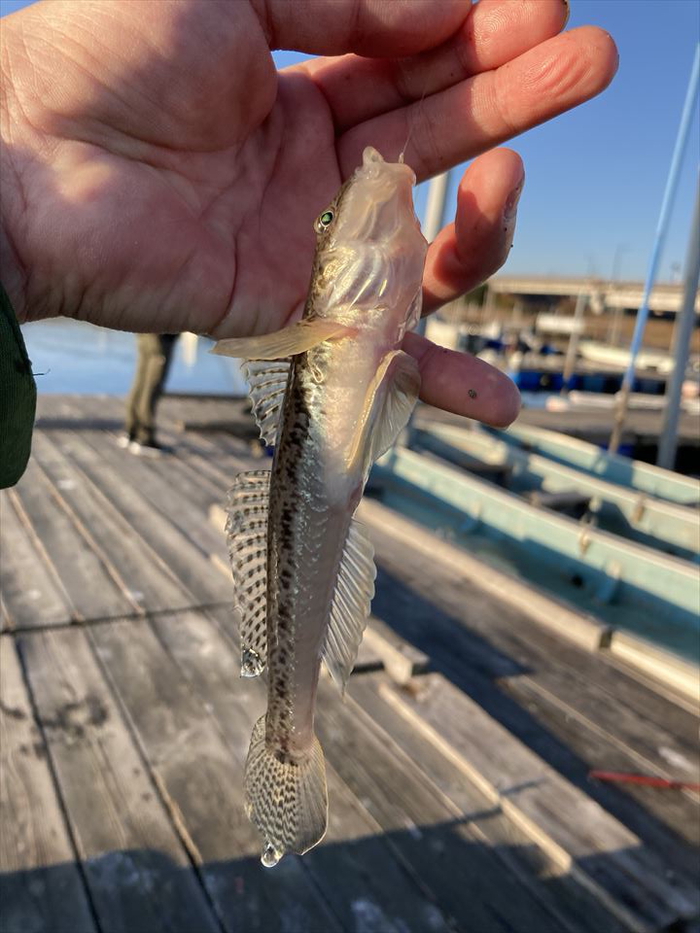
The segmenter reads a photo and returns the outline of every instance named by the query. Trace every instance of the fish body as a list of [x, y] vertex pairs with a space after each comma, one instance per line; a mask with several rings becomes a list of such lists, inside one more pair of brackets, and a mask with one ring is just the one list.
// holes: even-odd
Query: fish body
[[264, 437], [276, 444], [271, 473], [256, 472], [238, 477], [231, 494], [227, 526], [236, 593], [242, 610], [242, 674], [249, 676], [268, 670], [268, 710], [255, 727], [246, 768], [247, 811], [263, 836], [263, 864], [273, 865], [288, 851], [302, 853], [320, 841], [326, 829], [327, 807], [323, 755], [314, 731], [314, 714], [321, 661], [325, 660], [342, 689], [353, 666], [373, 597], [375, 572], [372, 547], [353, 518], [372, 464], [395, 440], [415, 404], [420, 382], [416, 363], [399, 349], [403, 335], [420, 317], [422, 276], [427, 248], [412, 202], [413, 172], [403, 163], [386, 163], [374, 149], [366, 149], [363, 162], [315, 223], [318, 239], [311, 284], [302, 321], [272, 335], [221, 341], [215, 351], [246, 358], [254, 411]]

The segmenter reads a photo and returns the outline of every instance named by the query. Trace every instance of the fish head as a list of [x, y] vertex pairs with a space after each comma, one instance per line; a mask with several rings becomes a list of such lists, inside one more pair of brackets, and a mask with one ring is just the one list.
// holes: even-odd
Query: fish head
[[344, 184], [330, 205], [316, 220], [315, 227], [321, 245], [331, 248], [335, 245], [356, 241], [371, 243], [383, 243], [392, 238], [406, 223], [416, 228], [418, 224], [413, 207], [412, 190], [416, 180], [415, 174], [409, 166], [401, 162], [394, 163], [386, 162], [378, 151], [371, 146], [364, 150], [362, 164]]
[[318, 216], [315, 225], [317, 235], [315, 313], [339, 316], [354, 323], [391, 328], [392, 324], [405, 327], [408, 317], [414, 324], [416, 296], [420, 294], [427, 244], [414, 211], [413, 190], [416, 180], [413, 170], [402, 162], [387, 162], [375, 148], [368, 147], [364, 150], [362, 163], [345, 183], [329, 206]]

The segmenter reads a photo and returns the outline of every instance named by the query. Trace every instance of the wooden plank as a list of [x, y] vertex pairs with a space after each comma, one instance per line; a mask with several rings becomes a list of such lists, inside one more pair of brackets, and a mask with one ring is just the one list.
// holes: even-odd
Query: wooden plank
[[585, 683], [577, 683], [575, 692], [567, 684], [570, 672], [557, 668], [541, 668], [535, 673], [514, 679], [525, 683], [530, 690], [538, 692], [560, 708], [562, 720], [574, 720], [589, 730], [595, 730], [609, 745], [624, 751], [630, 759], [634, 759], [637, 767], [655, 772], [660, 776], [693, 782], [700, 771], [700, 750], [695, 743], [687, 743], [657, 727], [623, 703], [616, 702], [616, 697], [598, 686], [592, 687]]
[[394, 741], [372, 728], [371, 721], [350, 697], [345, 704], [332, 702], [332, 685], [323, 683], [319, 686], [317, 729], [328, 761], [383, 828], [387, 842], [409, 872], [461, 929], [497, 931], [521, 929], [523, 917], [527, 917], [530, 929], [561, 933], [561, 918], [553, 914], [517, 877], [504, 869], [504, 863], [464, 821], [459, 811], [422, 772]]
[[609, 635], [608, 628], [592, 617], [579, 612], [514, 577], [495, 568], [440, 539], [420, 526], [373, 500], [363, 499], [358, 510], [359, 519], [370, 526], [372, 539], [390, 537], [404, 542], [406, 550], [411, 550], [423, 559], [450, 568], [463, 583], [481, 591], [482, 598], [487, 595], [543, 626], [552, 627], [556, 621], [556, 631], [583, 647], [594, 650], [605, 644]]
[[216, 489], [216, 501], [221, 502], [225, 501], [226, 495], [236, 476], [241, 472], [263, 469], [272, 462], [268, 457], [251, 457], [249, 453], [242, 451], [238, 442], [232, 441], [222, 434], [216, 434], [210, 437], [199, 434], [192, 436], [188, 435], [178, 447], [180, 457], [190, 470], [195, 472], [198, 476], [206, 476], [208, 480]]
[[[85, 443], [75, 432], [64, 432], [56, 444], [66, 458], [70, 458], [77, 468], [77, 475], [85, 478], [109, 500], [129, 525], [159, 557], [161, 562], [174, 573], [181, 584], [192, 594], [193, 603], [208, 604], [231, 600], [231, 588], [212, 565], [207, 555], [198, 548], [184, 530], [171, 519], [171, 514], [177, 512], [181, 514], [185, 507], [179, 503], [161, 477], [161, 487], [166, 495], [161, 494], [161, 509], [157, 508], [141, 494], [141, 478], [137, 486], [104, 459], [102, 452]], [[207, 524], [200, 512], [193, 518], [193, 524]]]
[[[160, 560], [158, 556], [136, 533], [109, 500], [87, 480], [75, 487], [76, 470], [44, 433], [38, 432], [34, 439], [34, 450], [43, 470], [56, 488], [56, 495], [84, 535], [89, 537], [93, 549], [123, 583], [130, 601], [144, 611], [149, 611], [191, 607], [195, 601], [193, 596], [179, 581], [174, 573]], [[58, 568], [62, 577], [68, 570], [62, 563]], [[65, 479], [71, 479], [71, 485], [58, 486]], [[56, 555], [64, 558], [64, 562], [71, 555]]]
[[[534, 679], [524, 677], [511, 679], [505, 686], [509, 694], [517, 698], [534, 715], [592, 769], [596, 768], [626, 773], [639, 773], [662, 777], [697, 781], [700, 774], [700, 767], [677, 753], [671, 747], [664, 749], [676, 767], [659, 766], [660, 755], [655, 755], [653, 762], [622, 743], [612, 741], [610, 735], [601, 727], [580, 714], [576, 708], [564, 704]], [[687, 791], [660, 793], [658, 789], [633, 785], [620, 787], [617, 791], [631, 796], [650, 814], [654, 816], [692, 846], [700, 847], [700, 826], [698, 820], [699, 794]]]
[[28, 634], [17, 639], [72, 830], [101, 929], [118, 933], [131, 933], [138, 928], [154, 931], [193, 930], [212, 931], [219, 930], [182, 845], [163, 806], [94, 657], [85, 632], [74, 629]]
[[[158, 432], [173, 449], [175, 454], [156, 460], [127, 456], [123, 450], [116, 448], [122, 465], [133, 463], [145, 472], [159, 477], [162, 483], [164, 473], [175, 476], [185, 488], [187, 498], [199, 499], [203, 489], [213, 498], [207, 498], [206, 506], [212, 501], [223, 502], [235, 475], [242, 470], [259, 468], [260, 460], [250, 457], [248, 445], [234, 440], [229, 441], [228, 436], [217, 434], [210, 439], [203, 435], [189, 432], [187, 436], [173, 433], [174, 424], [168, 413], [169, 409], [176, 413], [181, 400], [173, 397], [172, 403], [167, 397], [158, 416], [164, 427]], [[104, 456], [110, 440], [115, 442], [122, 424], [124, 411], [123, 401], [114, 397], [99, 398], [100, 410], [111, 417], [110, 428], [96, 431], [83, 427], [94, 422], [95, 398], [88, 396], [64, 396], [59, 410], [65, 427], [77, 430], [85, 441], [94, 444]], [[195, 400], [190, 400], [195, 406], [199, 403]]]
[[[52, 569], [54, 578], [58, 579], [71, 607], [70, 618], [74, 620], [121, 616], [138, 611], [138, 605], [130, 596], [124, 584], [109, 562], [95, 545], [91, 528], [76, 521], [70, 510], [65, 508], [64, 494], [79, 498], [82, 494], [82, 486], [73, 470], [65, 470], [60, 478], [60, 490], [49, 482], [45, 473], [32, 458], [22, 479], [13, 492], [14, 500], [25, 524], [30, 527], [36, 546]], [[25, 587], [31, 587], [31, 575], [23, 581]], [[34, 447], [41, 446], [39, 437], [35, 436]]]
[[[667, 744], [667, 738], [679, 753], [693, 757], [697, 744], [698, 718], [620, 668], [607, 653], [592, 654], [549, 630], [531, 623], [526, 615], [508, 606], [501, 606], [471, 582], [454, 573], [453, 564], [433, 559], [429, 575], [425, 573], [424, 557], [406, 542], [403, 533], [395, 538], [387, 524], [378, 523], [370, 529], [379, 565], [389, 577], [390, 590], [384, 596], [385, 576], [380, 574], [375, 607], [390, 616], [393, 603], [398, 603], [392, 619], [402, 635], [426, 651], [434, 662], [449, 662], [451, 670], [468, 678], [475, 668], [494, 678], [517, 676], [525, 672], [539, 676], [544, 672], [559, 671], [558, 682], [562, 698], [583, 711], [590, 709], [589, 719], [601, 721], [601, 701], [608, 704], [607, 726], [613, 735], [633, 745], [641, 732], [647, 732], [649, 738]], [[636, 733], [629, 737], [630, 715], [640, 718]], [[449, 620], [442, 637], [442, 620]], [[422, 602], [424, 611], [414, 620]], [[437, 626], [429, 623], [431, 615], [437, 620]]]
[[[638, 838], [585, 794], [573, 786], [510, 734], [475, 703], [439, 675], [427, 675], [414, 692], [386, 687], [382, 694], [390, 702], [445, 753], [452, 756], [487, 793], [491, 793], [505, 811], [584, 884], [588, 884], [605, 902], [607, 907], [634, 929], [655, 929], [695, 915], [698, 909], [698, 892], [665, 877], [664, 864], [654, 853], [642, 847]], [[469, 760], [464, 755], [463, 749], [469, 749]]]
[[381, 660], [384, 669], [393, 681], [402, 684], [406, 683], [415, 675], [423, 672], [428, 668], [429, 660], [427, 654], [400, 637], [395, 631], [373, 614], [368, 622], [363, 641], [363, 645]]
[[109, 408], [113, 404], [112, 397], [103, 395], [53, 394], [38, 393], [37, 402], [37, 412], [35, 428], [53, 427], [69, 421], [73, 424], [77, 418], [88, 418], [93, 419], [102, 414], [109, 414]]
[[0, 929], [5, 933], [90, 933], [96, 929], [47, 761], [46, 749], [34, 718], [13, 642], [8, 635], [0, 638], [0, 826]]
[[258, 441], [259, 432], [251, 413], [250, 403], [247, 397], [237, 398], [208, 399], [177, 396], [164, 396], [160, 408], [163, 416], [168, 418], [179, 431], [229, 431], [236, 437], [251, 441]]
[[[543, 725], [535, 707], [522, 707], [517, 701], [477, 675], [473, 675], [466, 681], [461, 673], [455, 680], [477, 702], [493, 717], [529, 748], [626, 826], [668, 866], [668, 871], [683, 877], [694, 874], [697, 856], [673, 831], [643, 807], [632, 797], [607, 784], [589, 781], [589, 767], [566, 743], [557, 738], [554, 731]], [[601, 747], [609, 749], [609, 744]]]
[[109, 435], [92, 432], [81, 432], [79, 436], [81, 441], [92, 448], [99, 456], [101, 461], [118, 473], [122, 480], [140, 493], [205, 554], [226, 554], [225, 535], [214, 530], [208, 520], [207, 511], [214, 498], [208, 491], [200, 476], [195, 477], [181, 469], [179, 454], [167, 458], [166, 462], [133, 456], [116, 446]]
[[538, 899], [560, 918], [561, 929], [588, 933], [592, 930], [604, 930], [608, 933], [620, 933], [627, 928], [584, 886], [558, 866], [518, 825], [511, 821], [498, 804], [494, 804], [492, 797], [477, 788], [465, 775], [464, 770], [429, 741], [381, 695], [381, 685], [387, 683], [383, 677], [354, 677], [349, 686], [349, 694], [372, 719], [376, 727], [381, 728], [413, 761], [444, 795], [458, 807], [464, 819], [505, 864], [507, 870], [516, 874]]
[[[207, 708], [207, 703], [196, 696], [147, 624], [113, 623], [93, 630], [96, 647], [147, 757], [151, 771], [183, 833], [226, 930], [267, 931], [276, 929], [333, 931], [339, 929], [297, 858], [286, 859], [271, 873], [260, 865], [260, 847], [256, 831], [244, 813], [242, 764], [223, 741], [219, 727]], [[252, 709], [243, 728], [252, 727]], [[190, 650], [199, 650], [195, 643]]]
[[[449, 929], [438, 907], [425, 897], [406, 875], [381, 837], [381, 829], [330, 766], [327, 773], [330, 804], [328, 833], [320, 845], [303, 857], [303, 864], [344, 928], [390, 933]], [[203, 613], [188, 613], [173, 619], [166, 616], [152, 620], [159, 637], [172, 655], [184, 676], [210, 708], [241, 766], [245, 762], [253, 722], [266, 706], [266, 687], [262, 680], [240, 679], [237, 649]], [[221, 609], [207, 614], [218, 619], [225, 615]]]
[[39, 624], [46, 625], [70, 623], [73, 612], [65, 593], [50, 566], [45, 563], [41, 549], [37, 549], [25, 525], [20, 521], [14, 503], [17, 494], [4, 490], [0, 495], [0, 586], [3, 596], [3, 613], [6, 617], [8, 627], [29, 627]]
[[662, 684], [667, 683], [687, 697], [695, 710], [700, 709], [700, 670], [697, 659], [687, 660], [679, 657], [651, 643], [643, 637], [628, 632], [616, 631], [611, 639], [610, 650], [612, 654], [618, 656], [629, 664], [633, 664]]
[[[654, 696], [657, 702], [653, 705], [661, 719], [668, 708], [673, 711], [671, 728], [677, 735], [679, 729], [683, 732], [683, 720], [681, 713], [695, 724], [699, 710], [698, 703], [693, 701], [687, 691], [678, 691], [669, 680], [660, 681], [650, 672], [646, 672], [632, 660], [628, 661], [617, 652], [605, 651], [606, 668], [612, 671], [616, 671], [625, 685], [632, 683], [644, 692], [647, 697]], [[692, 736], [692, 728], [688, 734]]]

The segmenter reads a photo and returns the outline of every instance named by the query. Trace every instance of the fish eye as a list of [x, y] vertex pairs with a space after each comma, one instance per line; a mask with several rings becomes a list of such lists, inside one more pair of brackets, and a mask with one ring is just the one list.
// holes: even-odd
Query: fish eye
[[332, 210], [325, 210], [318, 218], [315, 225], [316, 230], [319, 234], [328, 228], [334, 219], [335, 215]]

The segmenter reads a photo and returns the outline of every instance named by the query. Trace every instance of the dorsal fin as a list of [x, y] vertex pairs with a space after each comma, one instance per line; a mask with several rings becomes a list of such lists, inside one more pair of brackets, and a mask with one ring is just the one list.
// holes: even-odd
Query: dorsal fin
[[248, 382], [253, 413], [262, 439], [268, 447], [275, 444], [291, 364], [290, 360], [265, 361], [261, 360], [248, 360], [243, 367], [243, 373]]
[[266, 617], [267, 589], [267, 542], [270, 474], [267, 470], [239, 473], [228, 495], [226, 533], [233, 574], [235, 600], [241, 615], [240, 633], [241, 645], [241, 676], [258, 676], [264, 669], [267, 656], [267, 621]]
[[332, 677], [343, 693], [355, 662], [369, 614], [376, 575], [374, 560], [374, 549], [360, 524], [354, 518], [351, 523], [339, 571], [333, 598], [330, 620], [323, 652], [324, 660]]

